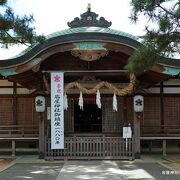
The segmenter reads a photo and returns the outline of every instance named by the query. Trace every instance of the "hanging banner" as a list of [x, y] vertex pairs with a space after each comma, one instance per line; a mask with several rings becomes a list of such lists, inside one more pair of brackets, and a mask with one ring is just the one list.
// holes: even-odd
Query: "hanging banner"
[[63, 105], [64, 99], [63, 95], [64, 93], [64, 74], [61, 72], [51, 72], [51, 149], [64, 149], [64, 109]]

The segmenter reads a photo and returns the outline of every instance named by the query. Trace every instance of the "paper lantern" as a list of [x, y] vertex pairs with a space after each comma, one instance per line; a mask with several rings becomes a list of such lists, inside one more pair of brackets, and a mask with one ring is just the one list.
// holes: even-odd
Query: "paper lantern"
[[144, 100], [143, 96], [139, 95], [135, 95], [137, 96], [134, 96], [134, 111], [138, 113], [139, 112], [143, 112], [144, 106]]
[[37, 96], [35, 99], [35, 104], [36, 112], [44, 112], [45, 110], [45, 97], [43, 96]]

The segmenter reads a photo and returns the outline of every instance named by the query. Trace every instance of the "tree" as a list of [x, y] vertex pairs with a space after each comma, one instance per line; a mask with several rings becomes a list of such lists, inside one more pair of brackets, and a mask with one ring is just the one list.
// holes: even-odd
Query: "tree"
[[131, 20], [136, 23], [138, 20], [140, 15], [144, 15], [147, 19], [149, 23], [145, 26], [146, 34], [143, 38], [142, 46], [140, 46], [138, 50], [130, 57], [128, 63], [125, 68], [127, 68], [129, 71], [137, 74], [147, 70], [152, 67], [155, 63], [162, 62], [164, 58], [168, 58], [176, 53], [180, 54], [180, 0], [131, 0], [132, 10]]
[[19, 16], [14, 14], [14, 12], [11, 8], [7, 6], [7, 0], [0, 0], [0, 5], [1, 9], [0, 14], [0, 42], [2, 45], [2, 47], [8, 47], [10, 43], [11, 44], [25, 44], [29, 46], [28, 44], [32, 45], [33, 44], [37, 42], [41, 42], [44, 40], [44, 36], [42, 35], [36, 35], [34, 27], [32, 27], [32, 23], [34, 22], [34, 19], [32, 15], [26, 16], [28, 15], [25, 15], [22, 17]]

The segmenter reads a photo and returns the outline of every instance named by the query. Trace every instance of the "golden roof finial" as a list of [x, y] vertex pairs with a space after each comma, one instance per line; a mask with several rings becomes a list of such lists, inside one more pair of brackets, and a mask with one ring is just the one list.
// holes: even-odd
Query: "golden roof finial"
[[88, 2], [87, 11], [90, 11], [91, 9], [91, 3], [89, 3]]

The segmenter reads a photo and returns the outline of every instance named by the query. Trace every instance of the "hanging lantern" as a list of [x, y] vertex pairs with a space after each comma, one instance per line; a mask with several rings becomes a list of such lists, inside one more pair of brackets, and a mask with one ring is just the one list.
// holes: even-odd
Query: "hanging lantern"
[[45, 110], [45, 97], [43, 96], [36, 96], [35, 101], [35, 106], [36, 112], [44, 112]]
[[67, 110], [68, 108], [68, 103], [67, 94], [65, 92], [64, 97], [64, 110]]
[[135, 95], [137, 96], [134, 96], [134, 111], [138, 113], [139, 112], [143, 112], [144, 106], [144, 100], [143, 96], [139, 95]]
[[96, 105], [97, 105], [100, 110], [101, 108], [101, 99], [100, 92], [101, 91], [97, 90], [96, 95]]
[[78, 105], [79, 105], [81, 110], [83, 110], [83, 96], [81, 91], [80, 93], [79, 100]]

